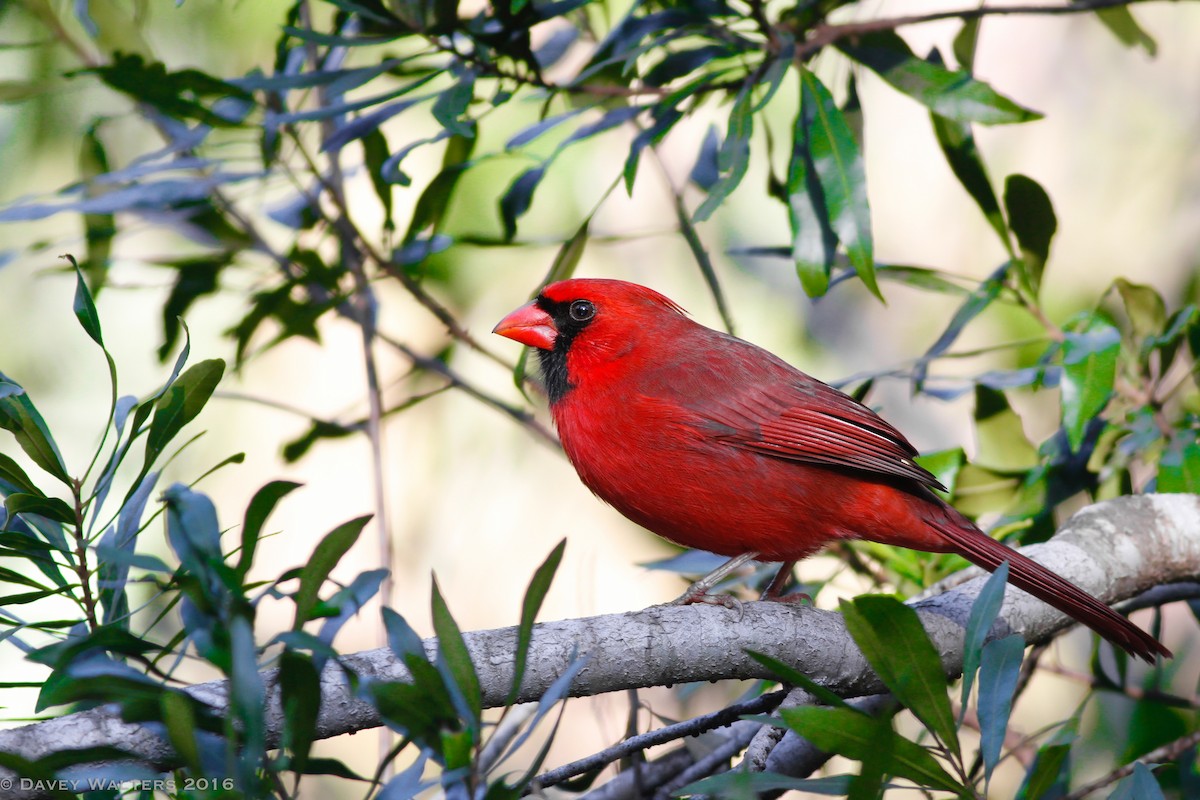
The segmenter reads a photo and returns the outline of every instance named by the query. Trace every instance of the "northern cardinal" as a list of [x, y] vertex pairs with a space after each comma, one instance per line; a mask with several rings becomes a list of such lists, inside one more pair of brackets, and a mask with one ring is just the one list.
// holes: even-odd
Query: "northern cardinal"
[[[677, 544], [734, 557], [730, 566], [756, 560], [785, 563], [770, 590], [780, 590], [794, 563], [838, 539], [863, 539], [930, 552], [953, 552], [990, 571], [1008, 560], [1010, 582], [1086, 625], [1130, 653], [1152, 662], [1156, 654], [1172, 655], [1160, 642], [1075, 585], [989, 536], [931, 491], [942, 488], [936, 477], [913, 461], [918, 452], [899, 431], [865, 406], [751, 343], [695, 323], [670, 299], [643, 286], [617, 280], [573, 279], [548, 285], [535, 300], [506, 315], [493, 332], [537, 349], [552, 414], [564, 448], [584, 484], [632, 521]], [[697, 584], [687, 600], [699, 600], [716, 579]]]

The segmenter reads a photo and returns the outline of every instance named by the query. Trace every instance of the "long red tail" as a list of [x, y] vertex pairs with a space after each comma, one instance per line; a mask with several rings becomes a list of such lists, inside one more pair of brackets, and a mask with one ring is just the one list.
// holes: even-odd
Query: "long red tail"
[[954, 551], [973, 563], [992, 572], [1006, 560], [1010, 563], [1009, 582], [1031, 594], [1094, 630], [1107, 640], [1131, 654], [1153, 663], [1156, 655], [1169, 657], [1173, 654], [1156, 639], [1099, 600], [1050, 570], [974, 528], [957, 527], [951, 523], [935, 527], [951, 541]]

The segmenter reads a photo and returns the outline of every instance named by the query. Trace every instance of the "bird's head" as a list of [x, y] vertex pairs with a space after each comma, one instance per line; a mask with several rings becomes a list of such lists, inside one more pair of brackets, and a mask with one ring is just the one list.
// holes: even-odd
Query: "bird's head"
[[585, 372], [595, 372], [628, 354], [649, 335], [654, 335], [673, 322], [686, 319], [681, 308], [664, 296], [646, 287], [623, 281], [603, 279], [571, 279], [547, 285], [535, 299], [504, 317], [492, 332], [538, 349], [551, 402], [561, 398]]

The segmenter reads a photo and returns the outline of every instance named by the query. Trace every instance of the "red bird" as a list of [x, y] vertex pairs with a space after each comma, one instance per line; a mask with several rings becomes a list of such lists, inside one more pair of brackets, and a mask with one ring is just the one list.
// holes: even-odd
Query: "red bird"
[[[691, 321], [676, 304], [653, 290], [623, 281], [574, 279], [548, 285], [535, 300], [505, 316], [493, 332], [537, 349], [552, 413], [564, 448], [584, 484], [634, 522], [675, 543], [737, 558], [728, 567], [752, 560], [785, 562], [768, 593], [778, 594], [794, 563], [838, 539], [863, 539], [925, 551], [955, 553], [990, 571], [1009, 561], [1011, 582], [1089, 627], [1132, 654], [1148, 660], [1172, 654], [1154, 638], [1080, 588], [987, 535], [932, 491], [943, 488], [934, 476], [912, 460], [918, 453], [901, 433], [868, 408], [753, 344]], [[681, 600], [701, 600], [718, 578], [699, 582]]]

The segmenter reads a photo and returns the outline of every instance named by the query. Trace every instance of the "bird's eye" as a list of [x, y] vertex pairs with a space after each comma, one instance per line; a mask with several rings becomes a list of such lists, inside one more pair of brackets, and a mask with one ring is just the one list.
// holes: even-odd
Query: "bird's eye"
[[577, 322], [582, 322], [587, 321], [593, 318], [595, 314], [595, 307], [592, 302], [585, 300], [577, 300], [571, 303], [569, 310], [570, 317]]

